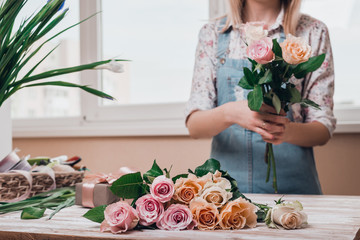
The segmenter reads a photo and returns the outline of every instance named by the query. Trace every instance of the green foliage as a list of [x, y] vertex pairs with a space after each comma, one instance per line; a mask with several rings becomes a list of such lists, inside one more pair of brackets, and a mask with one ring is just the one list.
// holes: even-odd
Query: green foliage
[[83, 216], [84, 217], [90, 220], [98, 223], [102, 223], [103, 222], [105, 218], [104, 216], [104, 212], [107, 206], [108, 205], [102, 205], [93, 208], [86, 212]]
[[274, 92], [272, 98], [272, 103], [275, 109], [277, 114], [279, 114], [281, 110], [281, 103], [279, 98]]
[[156, 162], [156, 160], [154, 160], [152, 167], [150, 170], [143, 174], [143, 178], [146, 182], [150, 184], [155, 178], [159, 176], [164, 175], [163, 171], [161, 169]]
[[248, 94], [248, 105], [251, 110], [255, 111], [259, 111], [262, 105], [263, 101], [263, 95], [261, 86], [257, 85], [254, 88], [254, 90]]
[[293, 70], [294, 76], [299, 79], [305, 77], [306, 74], [314, 71], [318, 69], [322, 64], [325, 59], [325, 54], [321, 54], [321, 55], [313, 57], [310, 58], [307, 62], [301, 63]]
[[240, 80], [238, 84], [239, 86], [245, 89], [248, 89], [249, 90], [254, 88], [254, 86], [248, 82], [246, 76], [243, 76]]
[[216, 170], [220, 170], [220, 162], [215, 159], [211, 159], [213, 158], [209, 159], [203, 164], [204, 165], [198, 166], [195, 170], [195, 174], [198, 178], [199, 177], [203, 176], [210, 172], [215, 174]]
[[260, 78], [259, 83], [259, 84], [263, 84], [272, 82], [272, 74], [269, 68], [265, 73], [263, 77]]
[[276, 39], [271, 40], [273, 41], [273, 47], [272, 49], [275, 55], [278, 57], [282, 58], [282, 50], [279, 44]]
[[0, 204], [0, 214], [8, 213], [11, 212], [24, 210], [21, 217], [25, 219], [38, 218], [42, 217], [41, 212], [43, 208], [44, 212], [46, 208], [54, 210], [50, 216], [49, 219], [62, 209], [74, 205], [75, 191], [74, 187], [68, 187], [64, 188], [60, 188], [47, 192], [38, 194], [33, 197], [21, 201], [10, 203], [4, 203]]
[[140, 172], [135, 172], [137, 173], [133, 173], [127, 174], [122, 176], [114, 182], [110, 188], [110, 189], [113, 193], [115, 195], [121, 198], [128, 199], [133, 199], [138, 198], [143, 195], [144, 195], [147, 189], [146, 187], [147, 185], [143, 183], [143, 180]]
[[182, 178], [187, 178], [188, 176], [188, 174], [178, 174], [180, 175], [176, 175], [176, 176], [172, 178], [172, 181], [175, 183], [177, 179]]
[[29, 207], [24, 209], [23, 210], [21, 214], [21, 219], [38, 219], [42, 217], [43, 217], [44, 213], [46, 209], [44, 208], [33, 207]]
[[[68, 83], [62, 81], [38, 83], [39, 80], [70, 73], [93, 69], [96, 67], [110, 62], [112, 60], [101, 61], [68, 68], [56, 69], [35, 75], [31, 75], [43, 61], [54, 51], [56, 47], [52, 49], [39, 61], [31, 67], [29, 64], [46, 44], [66, 31], [76, 26], [92, 17], [92, 16], [57, 33], [50, 37], [37, 47], [33, 47], [35, 43], [46, 35], [60, 23], [66, 15], [68, 9], [58, 10], [65, 0], [53, 0], [48, 2], [40, 9], [29, 17], [23, 19], [17, 29], [12, 28], [19, 17], [19, 13], [28, 2], [27, 0], [7, 0], [2, 3], [0, 9], [0, 57], [0, 95], [0, 106], [11, 96], [19, 90], [24, 88], [45, 85], [79, 88], [99, 97], [110, 99], [114, 98], [102, 92], [86, 86]], [[23, 77], [19, 79], [18, 74], [25, 66], [30, 69]], [[124, 60], [116, 59], [115, 61], [126, 61]]]

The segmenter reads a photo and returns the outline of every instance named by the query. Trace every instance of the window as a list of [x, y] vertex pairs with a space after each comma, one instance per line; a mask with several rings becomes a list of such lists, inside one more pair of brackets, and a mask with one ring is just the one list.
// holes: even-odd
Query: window
[[[27, 108], [28, 114], [25, 119], [14, 120], [14, 136], [86, 136], [157, 135], [186, 135], [187, 131], [184, 125], [183, 109], [190, 92], [195, 49], [200, 28], [207, 20], [225, 13], [225, 0], [175, 0], [171, 1], [161, 0], [148, 1], [144, 0], [127, 1], [123, 0], [81, 0], [67, 2], [78, 6], [80, 13], [77, 18], [82, 19], [102, 10], [101, 13], [80, 25], [80, 62], [85, 63], [107, 58], [120, 58], [132, 60], [124, 63], [125, 73], [117, 74], [106, 71], [85, 71], [79, 74], [81, 83], [102, 89], [116, 97], [118, 102], [105, 101], [83, 92], [78, 92], [79, 112], [72, 114], [68, 112], [74, 100], [68, 105], [62, 100], [70, 98], [71, 92], [56, 88], [43, 90], [42, 96], [52, 96], [51, 101], [46, 101], [49, 105], [44, 107], [49, 114], [44, 116], [64, 116], [60, 118], [52, 119], [47, 118], [32, 120], [31, 117], [38, 117], [35, 108]], [[336, 116], [339, 118], [337, 132], [349, 132], [360, 131], [360, 120], [359, 100], [356, 90], [356, 74], [352, 71], [345, 71], [343, 61], [357, 54], [347, 53], [348, 40], [359, 41], [359, 31], [355, 13], [353, 23], [342, 29], [337, 25], [333, 25], [331, 9], [359, 11], [358, 0], [344, 0], [344, 4], [335, 5], [336, 0], [326, 0], [327, 9], [323, 7], [325, 0], [304, 0], [303, 11], [324, 21], [330, 29], [336, 66]], [[39, 93], [29, 92], [33, 99], [39, 97]], [[348, 81], [353, 87], [340, 83], [340, 78], [342, 82]], [[341, 23], [344, 17], [336, 17]], [[348, 12], [340, 15], [351, 16]], [[77, 21], [75, 16], [70, 23]], [[323, 10], [314, 12], [313, 8]], [[59, 108], [51, 108], [55, 104]]]
[[[26, 88], [14, 94], [12, 98], [12, 119], [47, 118], [81, 116], [80, 107], [80, 92], [78, 89], [66, 88], [61, 88], [48, 86], [42, 87]], [[34, 74], [57, 68], [61, 68], [80, 64], [80, 44], [79, 27], [75, 27], [49, 42], [41, 49], [28, 65], [28, 69], [22, 70], [25, 72], [29, 71], [31, 67], [35, 65], [43, 57], [57, 45], [60, 44], [55, 50], [34, 72]], [[79, 21], [79, 1], [66, 1], [64, 8], [69, 8], [68, 14], [62, 22], [45, 37], [49, 37], [69, 26]], [[46, 0], [26, 4], [20, 13], [20, 17], [15, 28], [20, 24], [20, 19], [29, 16], [33, 13], [41, 8], [46, 2]], [[80, 74], [76, 73], [63, 76], [55, 77], [51, 80], [56, 81], [60, 81], [64, 80], [75, 83], [79, 83]]]

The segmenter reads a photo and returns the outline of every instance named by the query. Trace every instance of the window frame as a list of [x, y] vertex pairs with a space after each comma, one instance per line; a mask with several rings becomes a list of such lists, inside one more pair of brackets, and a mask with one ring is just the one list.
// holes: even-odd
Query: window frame
[[[82, 91], [80, 96], [81, 106], [81, 116], [77, 117], [60, 118], [28, 119], [19, 119], [13, 120], [13, 137], [78, 137], [101, 136], [172, 136], [177, 135], [184, 136], [188, 135], [188, 131], [185, 125], [185, 116], [183, 115], [185, 107], [185, 102], [152, 104], [134, 104], [114, 106], [99, 106], [100, 99]], [[82, 64], [101, 59], [102, 40], [101, 25], [101, 15], [97, 14], [92, 18], [80, 25], [80, 58]], [[336, 106], [334, 111], [338, 121], [337, 128], [334, 133], [360, 133], [360, 107]], [[80, 0], [80, 19], [84, 19], [93, 14], [101, 11], [101, 0]], [[90, 85], [98, 89], [100, 88], [101, 76], [101, 71], [88, 71], [80, 72], [80, 83], [86, 85]], [[219, 0], [209, 0], [209, 17], [211, 19], [224, 13], [226, 8], [225, 1]]]

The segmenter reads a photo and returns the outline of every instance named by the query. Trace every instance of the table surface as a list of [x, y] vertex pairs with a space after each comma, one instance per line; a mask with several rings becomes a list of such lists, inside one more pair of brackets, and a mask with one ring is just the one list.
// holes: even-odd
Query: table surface
[[[173, 231], [152, 230], [134, 231], [116, 235], [109, 233], [101, 233], [99, 230], [100, 224], [92, 222], [82, 217], [82, 216], [88, 209], [77, 206], [64, 209], [55, 215], [53, 219], [49, 220], [45, 218], [34, 220], [21, 220], [19, 212], [0, 215], [0, 239], [54, 239], [58, 240], [63, 239], [81, 240], [108, 239], [216, 239], [329, 239], [354, 239], [360, 227], [360, 196], [356, 196], [302, 195], [286, 195], [282, 198], [289, 201], [298, 200], [302, 202], [304, 207], [304, 211], [308, 214], [309, 227], [303, 229], [287, 230], [270, 229], [263, 223], [258, 223], [256, 228], [251, 229], [203, 231], [198, 230], [177, 232]], [[282, 195], [256, 194], [247, 194], [247, 196], [255, 202], [272, 204], [274, 199], [278, 199]], [[47, 217], [51, 212], [46, 212]], [[360, 239], [358, 235], [355, 239]]]

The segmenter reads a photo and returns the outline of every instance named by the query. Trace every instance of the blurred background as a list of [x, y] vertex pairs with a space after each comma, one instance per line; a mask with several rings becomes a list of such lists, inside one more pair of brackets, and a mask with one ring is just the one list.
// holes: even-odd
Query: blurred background
[[[106, 71], [66, 75], [66, 80], [76, 83], [88, 84], [101, 89], [115, 97], [117, 101], [100, 100], [83, 93], [76, 89], [55, 87], [40, 87], [21, 90], [20, 94], [15, 94], [11, 101], [11, 110], [13, 122], [13, 146], [21, 149], [20, 154], [36, 156], [78, 155], [82, 157], [86, 166], [93, 171], [109, 172], [122, 166], [134, 167], [142, 171], [149, 169], [153, 160], [157, 158], [159, 165], [167, 168], [173, 165], [174, 174], [183, 172], [200, 164], [208, 158], [211, 139], [194, 140], [189, 138], [184, 123], [183, 109], [190, 92], [195, 51], [199, 29], [208, 21], [225, 13], [226, 7], [224, 0], [155, 0], [151, 1], [141, 0], [68, 0], [64, 6], [69, 9], [69, 14], [54, 33], [80, 21], [94, 13], [99, 13], [83, 24], [63, 34], [44, 48], [38, 60], [56, 45], [60, 44], [53, 54], [39, 66], [38, 71], [46, 71], [54, 68], [65, 67], [100, 59], [115, 58], [132, 60], [123, 64], [126, 72], [119, 74]], [[334, 136], [326, 146], [315, 148], [316, 161], [324, 194], [341, 194], [360, 195], [360, 188], [356, 185], [360, 180], [360, 111], [359, 76], [356, 72], [360, 48], [356, 47], [360, 40], [360, 0], [342, 0], [340, 5], [337, 0], [303, 0], [302, 11], [324, 22], [329, 28], [335, 63], [335, 112], [338, 119], [338, 127]], [[21, 12], [25, 17], [41, 7], [47, 0], [29, 0], [34, 3], [29, 5]]]

